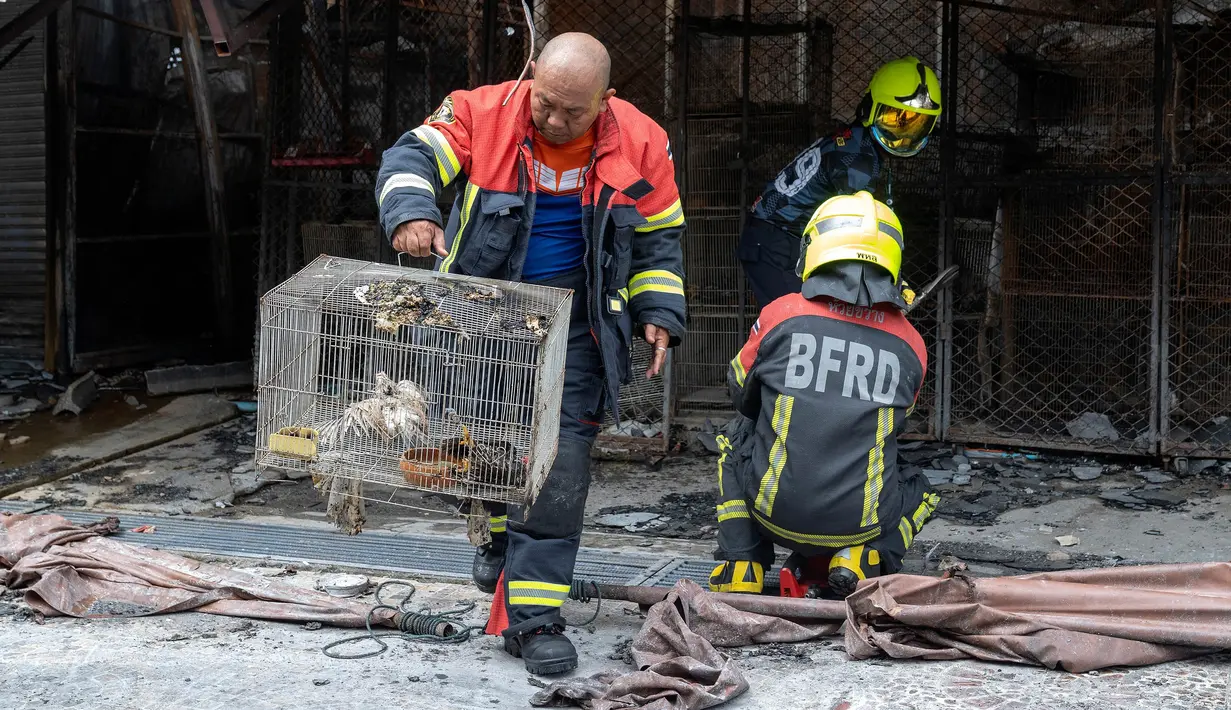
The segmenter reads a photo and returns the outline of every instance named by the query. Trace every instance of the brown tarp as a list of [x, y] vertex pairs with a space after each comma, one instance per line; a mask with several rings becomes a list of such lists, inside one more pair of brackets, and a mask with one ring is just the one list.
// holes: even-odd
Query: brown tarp
[[[1106, 568], [990, 579], [946, 578], [897, 575], [865, 581], [847, 601], [846, 652], [858, 660], [879, 656], [936, 660], [973, 659], [1030, 664], [1079, 672], [1115, 666], [1139, 666], [1184, 659], [1231, 647], [1231, 563]], [[631, 648], [638, 671], [606, 673], [554, 683], [531, 700], [537, 706], [567, 702], [596, 710], [698, 710], [723, 704], [749, 689], [737, 666], [715, 648], [759, 643], [808, 641], [840, 631], [837, 624], [802, 625], [790, 621], [737, 610], [723, 604], [689, 580], [682, 580], [664, 601], [654, 606]]]
[[[57, 515], [0, 514], [0, 582], [13, 589], [26, 588], [25, 602], [46, 616], [61, 615], [88, 618], [145, 616], [192, 610], [221, 615], [298, 622], [316, 622], [344, 627], [363, 627], [370, 606], [271, 579], [101, 537], [116, 530], [118, 522], [113, 518], [88, 528], [80, 527]], [[374, 617], [374, 623], [389, 625], [389, 611]]]
[[937, 578], [897, 575], [866, 581], [847, 601], [846, 651], [857, 660], [877, 656], [939, 660], [973, 659], [1034, 664], [1078, 673], [1113, 666], [1140, 666], [1187, 658], [1231, 647], [1231, 563], [1210, 563], [1102, 568], [997, 578]]
[[640, 670], [628, 673], [606, 672], [589, 678], [569, 679], [552, 684], [532, 698], [531, 704], [539, 707], [568, 701], [592, 710], [618, 710], [640, 707], [649, 710], [699, 709], [717, 706], [746, 692], [749, 686], [736, 664], [714, 647], [734, 647], [758, 644], [809, 641], [837, 633], [841, 625], [835, 622], [803, 623], [737, 610], [715, 599], [691, 580], [684, 579], [679, 582], [663, 601], [651, 607], [646, 620], [630, 648], [634, 663]]

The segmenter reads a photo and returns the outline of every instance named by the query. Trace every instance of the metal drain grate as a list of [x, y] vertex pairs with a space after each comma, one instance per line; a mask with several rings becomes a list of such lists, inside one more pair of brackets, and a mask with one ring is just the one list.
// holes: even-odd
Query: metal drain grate
[[[328, 531], [292, 526], [194, 518], [175, 518], [123, 513], [122, 531], [114, 537], [128, 543], [169, 550], [309, 564], [320, 566], [337, 565], [469, 580], [473, 550], [465, 539], [371, 531], [352, 537]], [[662, 575], [660, 571], [674, 568], [688, 571], [703, 570], [697, 580], [706, 580], [713, 563], [623, 553], [595, 548], [581, 548], [575, 567], [575, 577], [611, 584], [652, 584], [656, 586], [672, 586], [679, 575]], [[106, 518], [107, 514], [47, 509], [37, 512], [58, 514], [76, 523], [92, 523]], [[22, 512], [38, 507], [27, 504], [0, 503], [0, 512]], [[155, 533], [131, 533], [130, 529], [146, 524], [156, 526]]]
[[[651, 586], [664, 587], [672, 587], [681, 579], [690, 579], [705, 587], [710, 575], [718, 562], [701, 560], [677, 559], [645, 583]], [[766, 589], [779, 589], [778, 566], [765, 571], [764, 584]]]

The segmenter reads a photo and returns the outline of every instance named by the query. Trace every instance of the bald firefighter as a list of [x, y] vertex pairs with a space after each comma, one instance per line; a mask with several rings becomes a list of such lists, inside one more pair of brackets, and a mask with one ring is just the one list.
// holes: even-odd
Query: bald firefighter
[[[488, 593], [502, 585], [508, 627], [503, 632], [505, 651], [523, 659], [528, 672], [546, 675], [568, 672], [579, 664], [576, 649], [565, 634], [560, 609], [571, 589], [590, 482], [591, 450], [606, 412], [617, 409], [619, 387], [633, 376], [630, 352], [634, 337], [644, 338], [655, 350], [645, 377], [654, 377], [685, 332], [686, 310], [681, 242], [685, 227], [667, 132], [631, 104], [615, 97], [610, 82], [610, 56], [600, 40], [584, 33], [564, 33], [547, 42], [533, 67], [533, 80], [452, 92], [425, 123], [407, 132], [384, 154], [375, 189], [382, 221], [397, 250], [417, 256], [437, 255], [439, 271], [516, 281], [574, 291], [564, 367], [557, 457], [532, 505], [493, 511], [491, 543], [478, 549], [472, 566], [474, 583]], [[458, 192], [447, 224], [443, 221], [436, 198], [452, 183]]]
[[803, 151], [776, 175], [753, 205], [736, 250], [757, 300], [762, 307], [782, 296], [799, 292], [802, 283], [793, 270], [798, 259], [802, 231], [815, 208], [830, 197], [864, 190], [881, 195], [892, 206], [889, 158], [910, 158], [924, 149], [941, 113], [940, 83], [934, 71], [914, 57], [905, 57], [886, 63], [874, 73], [852, 124], [831, 135], [823, 136]]
[[906, 550], [936, 508], [938, 499], [922, 474], [903, 479], [898, 468], [896, 439], [916, 401], [926, 370], [926, 350], [920, 335], [906, 319], [899, 275], [903, 249], [902, 225], [890, 208], [865, 191], [826, 200], [808, 222], [797, 268], [802, 290], [766, 305], [739, 354], [730, 363], [728, 382], [735, 409], [741, 414], [720, 439], [718, 564], [709, 581], [713, 591], [760, 593], [765, 569], [773, 564], [775, 543], [805, 558], [827, 557], [829, 590], [846, 597], [862, 579], [899, 571]]

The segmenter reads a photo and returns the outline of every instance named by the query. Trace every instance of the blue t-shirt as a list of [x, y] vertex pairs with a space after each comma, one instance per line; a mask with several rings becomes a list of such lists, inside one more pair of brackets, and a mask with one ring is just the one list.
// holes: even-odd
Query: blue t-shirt
[[582, 228], [583, 213], [581, 196], [594, 145], [594, 134], [592, 130], [583, 136], [565, 144], [553, 144], [543, 139], [536, 131], [534, 137], [534, 176], [537, 192], [533, 222], [530, 229], [528, 251], [523, 271], [523, 279], [530, 281], [543, 280], [582, 268], [585, 256], [585, 240]]
[[528, 251], [522, 278], [535, 281], [547, 279], [582, 267], [585, 253], [585, 243], [582, 230], [582, 208], [579, 194], [557, 195], [541, 191], [537, 196], [534, 219], [531, 229]]

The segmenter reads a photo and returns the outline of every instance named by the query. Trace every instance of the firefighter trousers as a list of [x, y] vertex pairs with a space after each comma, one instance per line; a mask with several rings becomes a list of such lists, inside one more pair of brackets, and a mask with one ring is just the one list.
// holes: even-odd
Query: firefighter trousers
[[[766, 571], [773, 565], [775, 544], [809, 558], [818, 556], [831, 557], [842, 548], [824, 547], [803, 542], [799, 539], [815, 533], [809, 530], [790, 530], [771, 517], [767, 519], [754, 509], [754, 501], [745, 499], [743, 492], [749, 490], [747, 477], [756, 475], [751, 459], [754, 422], [738, 416], [720, 439], [719, 473], [721, 500], [718, 506], [718, 547], [714, 559], [737, 561], [742, 560], [759, 562]], [[869, 576], [893, 574], [901, 570], [903, 559], [913, 540], [933, 514], [939, 501], [926, 478], [920, 473], [901, 481], [895, 494], [901, 497], [901, 515], [896, 524], [885, 524], [881, 536], [863, 544], [869, 550], [876, 550], [879, 556], [879, 569], [867, 570]]]
[[801, 242], [799, 237], [789, 233], [770, 223], [749, 215], [738, 244], [737, 255], [741, 262], [759, 307], [763, 308], [782, 296], [800, 292], [803, 284], [796, 271]]
[[556, 459], [532, 507], [511, 506], [491, 510], [492, 546], [505, 552], [504, 589], [509, 625], [504, 635], [512, 635], [561, 622], [560, 609], [571, 587], [575, 560], [579, 547], [590, 478], [591, 449], [599, 431], [605, 401], [606, 385], [601, 353], [588, 324], [586, 275], [583, 270], [540, 283], [544, 285], [574, 290], [562, 396], [560, 434]]

